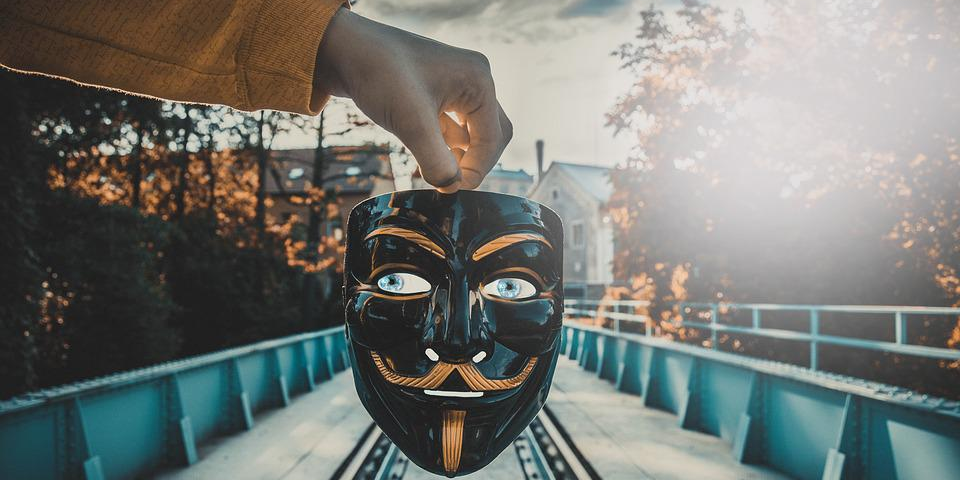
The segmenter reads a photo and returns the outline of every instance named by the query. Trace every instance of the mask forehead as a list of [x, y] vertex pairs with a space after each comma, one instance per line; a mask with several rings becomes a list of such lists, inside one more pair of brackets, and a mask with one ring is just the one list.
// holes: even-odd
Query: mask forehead
[[525, 198], [487, 192], [465, 191], [454, 194], [444, 194], [431, 190], [415, 190], [387, 194], [369, 199], [357, 206], [351, 214], [348, 224], [348, 254], [354, 251], [362, 254], [363, 247], [359, 245], [367, 235], [379, 227], [390, 225], [409, 228], [424, 233], [442, 246], [461, 256], [479, 247], [483, 243], [503, 234], [516, 231], [529, 231], [539, 233], [553, 245], [562, 245], [562, 226], [558, 215], [550, 209]]

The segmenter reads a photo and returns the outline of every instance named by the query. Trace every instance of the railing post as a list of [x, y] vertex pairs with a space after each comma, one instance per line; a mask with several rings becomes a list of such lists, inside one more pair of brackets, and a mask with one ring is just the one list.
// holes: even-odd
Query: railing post
[[316, 386], [314, 375], [314, 370], [309, 359], [306, 345], [307, 339], [298, 343], [299, 347], [299, 352], [302, 362], [302, 366], [306, 380], [306, 386], [309, 392], [315, 390]]
[[814, 370], [818, 370], [818, 342], [817, 340], [819, 336], [819, 311], [816, 309], [810, 309], [810, 335], [811, 335], [809, 360], [810, 364], [810, 369]]
[[752, 328], [758, 331], [761, 327], [761, 314], [758, 308], [754, 307], [752, 310]]
[[719, 310], [717, 304], [711, 304], [711, 317], [710, 321], [711, 331], [711, 348], [714, 350], [718, 350], [718, 332], [717, 334], [718, 314]]
[[245, 390], [238, 357], [234, 357], [228, 360], [229, 369], [231, 373], [232, 392], [229, 401], [231, 403], [230, 407], [232, 412], [231, 418], [234, 424], [232, 428], [238, 428], [242, 430], [249, 430], [253, 428], [254, 423], [249, 395]]
[[895, 314], [895, 342], [898, 344], [907, 344], [907, 326], [904, 312], [898, 310]]
[[198, 458], [195, 439], [190, 416], [186, 412], [183, 400], [179, 377], [176, 372], [167, 377], [165, 387], [168, 397], [168, 408], [166, 422], [168, 426], [168, 434], [167, 441], [169, 451], [172, 457], [170, 459], [172, 464], [189, 466], [197, 462]]
[[[88, 436], [88, 429], [79, 397], [75, 397], [66, 404], [66, 412], [68, 437], [67, 444], [68, 466], [69, 470], [68, 477], [81, 478], [85, 480], [101, 480], [105, 478], [103, 474], [100, 456], [93, 453]], [[75, 465], [79, 465], [79, 472], [77, 472]]]
[[272, 358], [274, 379], [277, 391], [277, 399], [279, 402], [281, 407], [286, 407], [290, 404], [289, 386], [285, 376], [284, 370], [281, 361], [279, 351], [279, 347], [272, 348]]

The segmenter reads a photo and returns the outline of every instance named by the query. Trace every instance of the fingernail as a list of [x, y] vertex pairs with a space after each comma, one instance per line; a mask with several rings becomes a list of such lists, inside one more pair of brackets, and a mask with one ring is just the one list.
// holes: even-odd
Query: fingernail
[[443, 187], [436, 187], [438, 191], [445, 194], [454, 193], [458, 191], [461, 187], [462, 183], [459, 179], [453, 183]]

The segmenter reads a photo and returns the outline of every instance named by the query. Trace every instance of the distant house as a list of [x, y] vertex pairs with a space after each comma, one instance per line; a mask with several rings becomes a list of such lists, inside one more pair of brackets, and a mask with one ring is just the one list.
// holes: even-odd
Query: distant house
[[[333, 190], [340, 201], [339, 216], [325, 219], [321, 233], [326, 236], [332, 236], [340, 240], [350, 211], [357, 204], [368, 197], [381, 182], [380, 177], [389, 167], [389, 149], [374, 145], [359, 146], [335, 146], [327, 149], [322, 176], [324, 190]], [[314, 149], [292, 149], [272, 151], [272, 170], [268, 173], [266, 187], [267, 195], [273, 201], [266, 213], [277, 221], [285, 221], [295, 214], [303, 224], [308, 220], [308, 206], [304, 201], [313, 182]]]
[[[523, 196], [527, 193], [534, 183], [534, 177], [523, 170], [510, 170], [502, 168], [502, 166], [498, 164], [494, 169], [490, 171], [481, 183], [477, 190], [495, 192]], [[411, 181], [412, 189], [427, 189], [432, 188], [420, 175], [419, 169], [413, 173]]]
[[499, 164], [487, 174], [477, 190], [496, 192], [521, 196], [526, 195], [534, 183], [534, 177], [523, 170], [512, 170], [504, 169]]
[[550, 207], [560, 215], [564, 224], [564, 276], [565, 292], [568, 297], [601, 296], [605, 287], [613, 282], [612, 265], [614, 250], [613, 226], [606, 208], [612, 192], [609, 168], [560, 162], [553, 162], [531, 190], [528, 197]]

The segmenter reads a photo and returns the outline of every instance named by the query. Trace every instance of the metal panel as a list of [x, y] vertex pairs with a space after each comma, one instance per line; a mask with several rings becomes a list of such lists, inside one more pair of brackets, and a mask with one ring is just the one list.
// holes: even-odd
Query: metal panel
[[[868, 457], [869, 461], [866, 471], [870, 478], [885, 479], [921, 479], [948, 478], [944, 472], [950, 472], [955, 476], [960, 470], [960, 432], [955, 425], [947, 424], [899, 407], [870, 402], [869, 431], [868, 447], [871, 453]], [[889, 452], [889, 456], [877, 454]]]
[[699, 429], [707, 433], [717, 436], [732, 444], [740, 421], [740, 415], [746, 411], [750, 395], [751, 381], [751, 373], [745, 370], [721, 364], [709, 362], [702, 362], [700, 366], [699, 382], [700, 394]]
[[181, 401], [184, 407], [184, 414], [190, 417], [195, 438], [199, 443], [218, 434], [226, 433], [229, 428], [229, 421], [227, 409], [229, 386], [229, 373], [226, 362], [207, 366], [184, 372], [179, 375]]
[[653, 369], [653, 377], [656, 383], [655, 391], [657, 396], [648, 405], [660, 407], [673, 413], [678, 413], [686, 400], [688, 383], [693, 360], [691, 356], [670, 352], [663, 352], [662, 357], [655, 365]]
[[159, 466], [164, 459], [166, 440], [166, 417], [157, 413], [165, 411], [163, 387], [154, 381], [147, 384], [128, 387], [83, 399], [82, 404], [84, 421], [91, 454], [101, 457], [101, 464], [105, 478], [129, 478], [141, 475]]
[[0, 478], [18, 479], [25, 478], [41, 480], [62, 478], [67, 446], [65, 419], [61, 409], [53, 406], [45, 406], [41, 408], [0, 419]]
[[306, 380], [300, 367], [297, 350], [300, 346], [291, 345], [276, 348], [277, 356], [279, 360], [279, 370], [278, 374], [285, 378], [289, 393], [298, 393], [307, 391]]
[[299, 385], [293, 392], [306, 391], [308, 374], [305, 361], [321, 363], [330, 375], [335, 365], [346, 368], [343, 328], [336, 328], [268, 341], [32, 393], [0, 403], [0, 479], [129, 478], [147, 476], [160, 465], [183, 466], [196, 460], [195, 442], [253, 424], [249, 407], [263, 408], [279, 405], [283, 384]]
[[766, 414], [764, 418], [765, 443], [768, 464], [777, 469], [798, 478], [809, 479], [821, 479], [828, 450], [833, 447], [839, 432], [843, 412], [844, 398], [842, 394], [791, 381], [778, 379], [768, 379], [765, 395]]
[[566, 324], [571, 339], [599, 337], [601, 345], [610, 345], [609, 337], [626, 342], [619, 364], [616, 385], [622, 391], [643, 394], [645, 404], [681, 413], [679, 424], [718, 436], [731, 443], [734, 456], [742, 461], [765, 464], [797, 478], [812, 479], [872, 479], [955, 478], [960, 468], [960, 415], [956, 403], [850, 377], [825, 373], [790, 365], [745, 357], [633, 334], [618, 333], [594, 327]]
[[256, 413], [270, 407], [276, 407], [279, 403], [274, 394], [272, 378], [273, 362], [269, 355], [259, 352], [238, 358], [239, 369], [245, 393], [247, 393], [252, 413]]
[[607, 380], [614, 381], [616, 380], [619, 367], [622, 357], [626, 341], [604, 335], [601, 340], [600, 364], [597, 371], [599, 377]]

